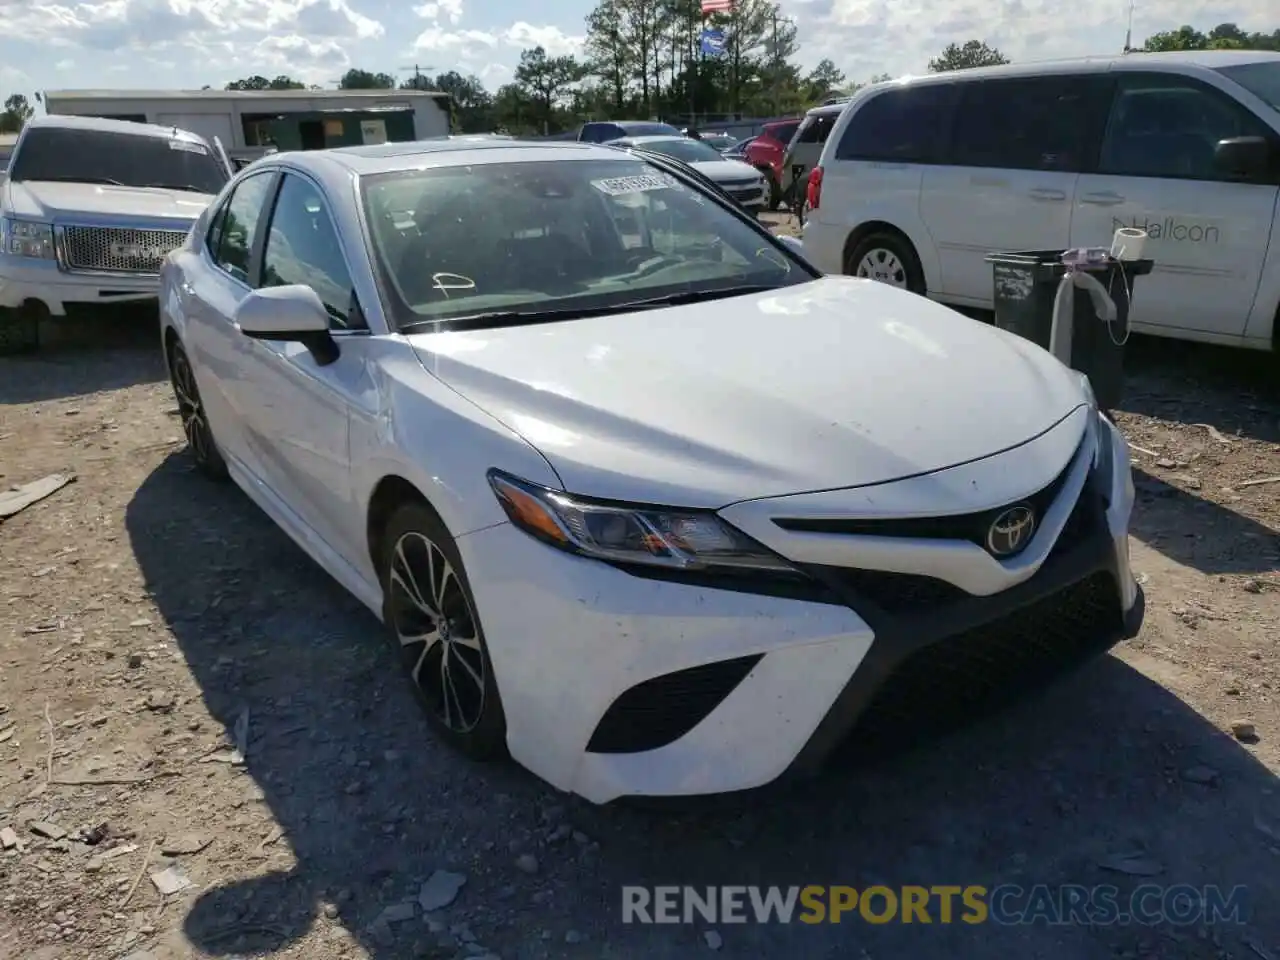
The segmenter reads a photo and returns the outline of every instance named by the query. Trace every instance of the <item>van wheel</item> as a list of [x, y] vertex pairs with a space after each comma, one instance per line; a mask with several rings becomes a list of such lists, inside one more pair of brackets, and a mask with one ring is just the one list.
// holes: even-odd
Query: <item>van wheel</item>
[[899, 234], [887, 232], [878, 232], [866, 236], [851, 249], [847, 255], [844, 266], [844, 274], [870, 279], [922, 295], [926, 292], [923, 271], [918, 258], [909, 241]]

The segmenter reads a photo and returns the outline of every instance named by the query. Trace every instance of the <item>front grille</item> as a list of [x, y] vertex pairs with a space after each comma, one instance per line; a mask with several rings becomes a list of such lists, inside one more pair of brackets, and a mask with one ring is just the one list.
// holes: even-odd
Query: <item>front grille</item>
[[939, 640], [910, 654], [893, 670], [856, 724], [846, 748], [858, 754], [876, 754], [888, 749], [899, 749], [929, 733], [939, 733], [987, 713], [1051, 681], [1111, 647], [1122, 636], [1123, 624], [1115, 578], [1102, 570], [1056, 593], [998, 620]]
[[674, 743], [707, 717], [746, 677], [762, 657], [757, 655], [712, 663], [652, 678], [625, 691], [608, 709], [593, 734], [587, 748], [588, 752], [603, 754], [635, 753], [659, 748]]
[[69, 268], [126, 273], [157, 274], [166, 255], [185, 241], [186, 232], [178, 230], [85, 226], [69, 226], [62, 229], [62, 240], [65, 262]]
[[847, 603], [861, 615], [868, 614], [867, 603], [888, 614], [925, 614], [971, 597], [968, 592], [948, 582], [928, 576], [885, 571], [827, 566], [809, 567], [811, 574], [830, 584], [833, 590], [846, 597]]
[[731, 190], [737, 190], [753, 188], [758, 190], [760, 187], [759, 179], [754, 177], [742, 179], [721, 181], [721, 186], [726, 189]]
[[1042, 519], [1062, 489], [1071, 470], [1069, 465], [1047, 486], [1024, 499], [981, 512], [938, 517], [870, 519], [846, 518], [827, 519], [817, 518], [774, 518], [773, 523], [787, 531], [921, 539], [967, 540], [985, 548], [987, 536], [992, 522], [1006, 510], [1020, 502], [1032, 506], [1038, 521]]

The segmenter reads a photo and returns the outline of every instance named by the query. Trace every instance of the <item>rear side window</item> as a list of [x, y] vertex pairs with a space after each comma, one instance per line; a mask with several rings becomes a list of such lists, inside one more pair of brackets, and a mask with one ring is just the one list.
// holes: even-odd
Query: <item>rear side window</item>
[[1101, 124], [1098, 116], [1106, 110], [1099, 95], [1099, 82], [1093, 77], [1051, 76], [963, 83], [952, 132], [949, 162], [958, 166], [1076, 172], [1086, 168], [1090, 146]]
[[950, 125], [952, 108], [957, 97], [956, 84], [941, 83], [912, 86], [885, 90], [855, 109], [837, 147], [836, 159], [908, 163], [937, 163], [940, 145]]
[[790, 143], [800, 125], [800, 121], [790, 121], [765, 128], [767, 135], [781, 143], [785, 146]]
[[796, 139], [796, 143], [811, 143], [822, 144], [826, 142], [837, 119], [840, 114], [822, 114], [812, 116], [806, 119]]
[[248, 283], [250, 262], [254, 238], [274, 176], [270, 170], [249, 176], [238, 184], [212, 226], [208, 242], [218, 266], [241, 282]]

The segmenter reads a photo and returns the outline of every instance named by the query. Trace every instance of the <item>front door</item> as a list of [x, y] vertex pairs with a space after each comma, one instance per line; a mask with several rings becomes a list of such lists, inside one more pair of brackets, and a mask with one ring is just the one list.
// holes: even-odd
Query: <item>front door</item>
[[1052, 75], [958, 83], [961, 94], [952, 126], [949, 149], [943, 151], [941, 164], [924, 169], [920, 213], [938, 251], [940, 274], [939, 289], [929, 291], [944, 298], [976, 306], [989, 306], [993, 296], [992, 269], [985, 258], [993, 252], [1063, 251], [1070, 245], [1072, 202], [1079, 173], [1102, 126], [1106, 108], [1102, 82], [1097, 75]]
[[349, 430], [351, 410], [374, 393], [367, 366], [370, 337], [354, 298], [350, 272], [327, 201], [318, 185], [291, 172], [283, 174], [267, 228], [258, 285], [264, 287], [294, 284], [309, 285], [320, 297], [331, 317], [331, 332], [339, 342], [339, 358], [322, 365], [303, 344], [240, 337], [238, 365], [242, 372], [240, 403], [253, 411], [245, 417], [265, 481], [317, 535], [351, 562], [355, 556], [353, 541], [363, 534], [350, 483]]
[[1131, 322], [1154, 332], [1184, 330], [1229, 337], [1242, 337], [1256, 295], [1275, 220], [1278, 188], [1275, 184], [1242, 182], [1216, 167], [1213, 152], [1218, 140], [1243, 136], [1275, 136], [1259, 119], [1219, 90], [1192, 78], [1169, 73], [1120, 73], [1096, 173], [1081, 175], [1076, 191], [1071, 246], [1111, 246], [1115, 230], [1129, 226], [1147, 231], [1143, 257], [1155, 260], [1154, 273], [1135, 282]]

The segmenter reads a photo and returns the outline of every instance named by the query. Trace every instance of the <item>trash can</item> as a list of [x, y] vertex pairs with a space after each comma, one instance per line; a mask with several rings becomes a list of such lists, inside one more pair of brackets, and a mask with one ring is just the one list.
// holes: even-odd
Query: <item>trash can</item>
[[1111, 256], [1069, 265], [1063, 261], [1064, 251], [1029, 251], [992, 254], [985, 259], [993, 269], [995, 326], [1028, 339], [1047, 350], [1051, 349], [1055, 306], [1060, 284], [1069, 269], [1086, 272], [1096, 279], [1107, 292], [1115, 306], [1115, 319], [1109, 323], [1099, 315], [1090, 294], [1082, 288], [1074, 291], [1071, 315], [1062, 321], [1070, 323], [1070, 357], [1059, 357], [1066, 365], [1088, 375], [1100, 408], [1106, 413], [1118, 405], [1123, 395], [1123, 356], [1129, 332], [1128, 316], [1136, 277], [1149, 274], [1155, 265], [1151, 259], [1121, 260]]

